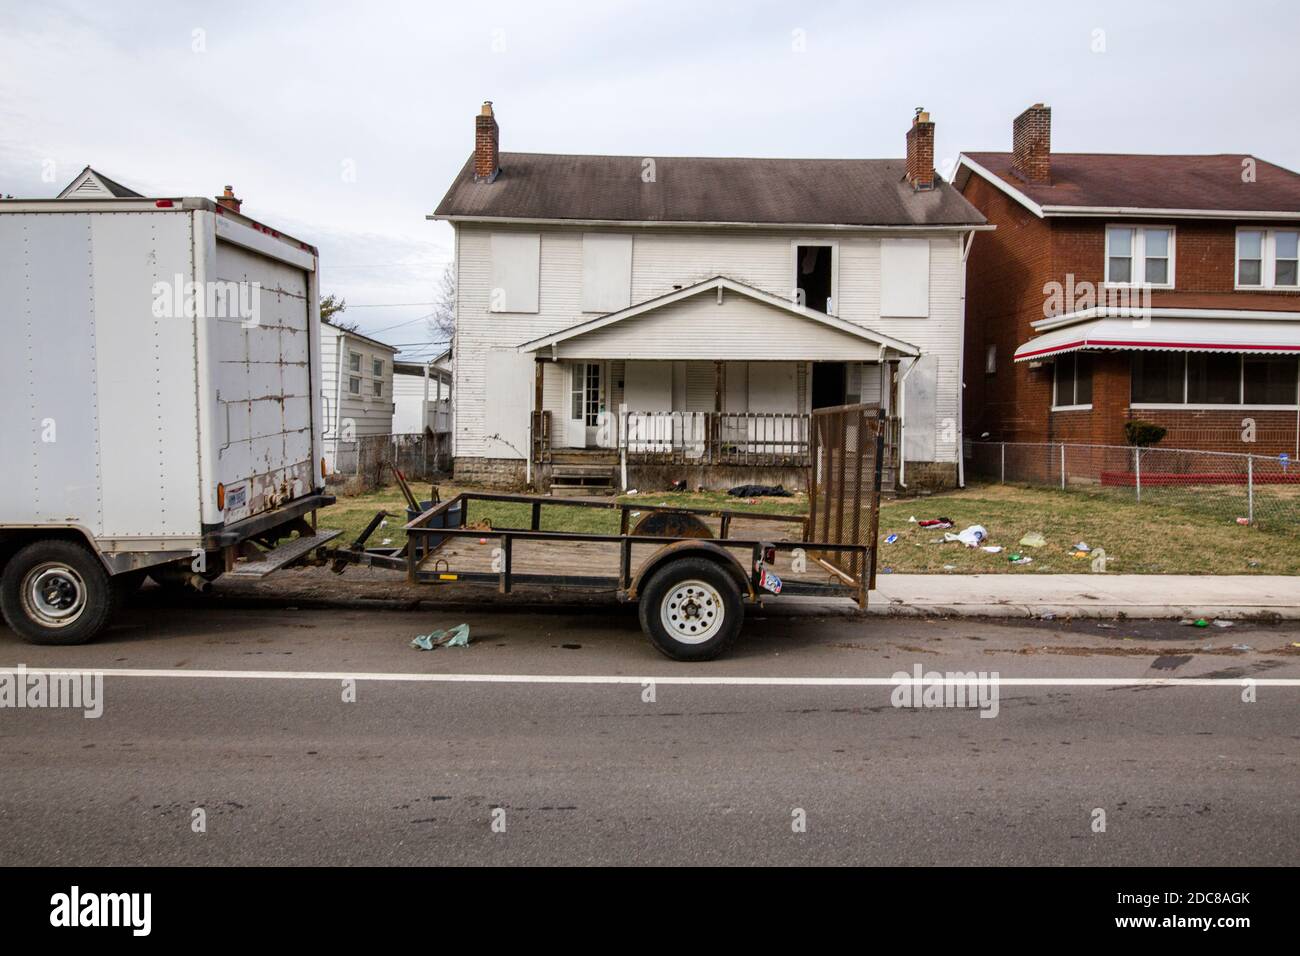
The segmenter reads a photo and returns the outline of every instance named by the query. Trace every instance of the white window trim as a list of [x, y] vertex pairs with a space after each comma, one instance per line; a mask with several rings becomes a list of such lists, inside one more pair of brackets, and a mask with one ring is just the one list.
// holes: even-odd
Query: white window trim
[[798, 247], [803, 246], [815, 246], [830, 247], [832, 251], [831, 302], [831, 309], [827, 314], [838, 317], [840, 306], [839, 283], [840, 275], [840, 253], [838, 240], [814, 239], [793, 239], [791, 243], [791, 277], [790, 296], [793, 301], [799, 287], [799, 264]]
[[1300, 407], [1295, 404], [1287, 405], [1201, 404], [1159, 403], [1131, 403], [1129, 407], [1135, 410], [1163, 410], [1168, 411], [1189, 410], [1193, 411], [1210, 410], [1237, 411], [1293, 411]]
[[[1234, 258], [1233, 263], [1235, 291], [1267, 291], [1276, 289], [1290, 291], [1300, 289], [1300, 269], [1297, 270], [1297, 284], [1289, 285], [1276, 285], [1276, 233], [1281, 232], [1300, 232], [1300, 229], [1276, 228], [1257, 226], [1239, 226], [1234, 235]], [[1240, 269], [1240, 235], [1244, 232], [1258, 232], [1262, 234], [1261, 249], [1261, 283], [1256, 285], [1242, 285], [1239, 281]]]
[[[1081, 404], [1055, 405], [1057, 390], [1057, 376], [1059, 371], [1061, 358], [1070, 358], [1076, 361], [1077, 370], [1077, 351], [1060, 357], [1052, 363], [1053, 367], [1052, 378], [1052, 403], [1049, 411], [1080, 411], [1093, 409], [1093, 403]], [[1074, 393], [1077, 397], [1077, 378], [1076, 376]]]
[[[362, 353], [349, 349], [348, 352], [348, 365], [347, 372], [355, 372], [359, 375], [362, 373], [363, 357]], [[353, 359], [356, 359], [356, 368], [353, 367]]]
[[[348, 395], [360, 397], [364, 395], [362, 387], [362, 380], [360, 376], [354, 375], [348, 375]], [[357, 383], [357, 390], [353, 392], [352, 385], [353, 380]]]
[[1183, 393], [1185, 402], [1179, 403], [1155, 402], [1136, 402], [1132, 400], [1132, 379], [1130, 375], [1130, 408], [1136, 410], [1194, 410], [1263, 411], [1277, 410], [1287, 411], [1300, 409], [1300, 395], [1297, 396], [1297, 403], [1287, 404], [1244, 404], [1245, 383], [1244, 362], [1246, 355], [1242, 353], [1230, 353], [1237, 355], [1239, 362], [1239, 384], [1238, 393], [1243, 403], [1187, 403], [1190, 380], [1188, 356], [1193, 353], [1185, 351], [1175, 353], [1183, 356], [1184, 362]]
[[[1117, 222], [1113, 223], [1108, 222], [1105, 227], [1104, 240], [1103, 285], [1118, 288], [1129, 288], [1174, 289], [1176, 281], [1175, 271], [1177, 231], [1174, 225], [1155, 225]], [[1167, 281], [1163, 283], [1148, 283], [1144, 281], [1146, 260], [1145, 249], [1145, 234], [1147, 230], [1167, 230], [1170, 235], [1167, 253], [1168, 267]], [[1133, 280], [1128, 282], [1111, 281], [1109, 273], [1111, 256], [1110, 241], [1110, 233], [1111, 229], [1132, 229], [1133, 233], [1131, 256]]]
[[[382, 379], [384, 375], [384, 360], [381, 358], [372, 356], [371, 361], [371, 377]], [[377, 362], [379, 366], [378, 371], [375, 371], [375, 366]]]

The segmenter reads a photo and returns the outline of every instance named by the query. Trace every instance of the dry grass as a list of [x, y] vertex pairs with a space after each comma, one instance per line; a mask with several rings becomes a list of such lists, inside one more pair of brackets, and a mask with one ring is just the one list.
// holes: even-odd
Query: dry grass
[[[894, 545], [880, 544], [879, 567], [897, 573], [1039, 573], [1088, 572], [1089, 561], [1071, 557], [1071, 545], [1080, 541], [1105, 549], [1112, 572], [1136, 574], [1300, 574], [1300, 531], [1292, 527], [1269, 531], [1237, 525], [1230, 515], [1195, 511], [1181, 505], [1134, 501], [1104, 494], [999, 485], [980, 485], [932, 497], [885, 502], [881, 509], [880, 540], [895, 532], [900, 536]], [[396, 487], [391, 487], [352, 497], [340, 497], [336, 505], [320, 513], [321, 527], [344, 529], [343, 541], [350, 542], [379, 508], [394, 515], [371, 537], [370, 545], [397, 547], [404, 542], [405, 505]], [[740, 500], [719, 492], [697, 493], [656, 492], [618, 499], [623, 502], [795, 514], [807, 512], [807, 496]], [[615, 510], [543, 508], [543, 529], [616, 534], [619, 520]], [[956, 532], [971, 524], [982, 524], [989, 532], [988, 543], [1005, 547], [1000, 555], [940, 542], [943, 531], [926, 531], [907, 519], [950, 517]], [[468, 522], [489, 521], [495, 527], [526, 527], [529, 519], [528, 505], [476, 502], [470, 505]], [[1020, 548], [1016, 542], [1029, 531], [1038, 531], [1048, 540], [1045, 548]], [[1034, 558], [1030, 565], [1011, 565], [1007, 554], [1020, 550]], [[461, 489], [443, 487], [444, 500]]]

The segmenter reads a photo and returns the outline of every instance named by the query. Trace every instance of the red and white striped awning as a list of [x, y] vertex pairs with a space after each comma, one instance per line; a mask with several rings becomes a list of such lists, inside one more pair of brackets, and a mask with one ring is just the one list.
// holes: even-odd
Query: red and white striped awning
[[1038, 335], [1018, 347], [1014, 357], [1014, 361], [1048, 360], [1058, 355], [1081, 350], [1145, 350], [1300, 355], [1300, 321], [1233, 319], [1154, 319], [1104, 318], [1070, 325]]

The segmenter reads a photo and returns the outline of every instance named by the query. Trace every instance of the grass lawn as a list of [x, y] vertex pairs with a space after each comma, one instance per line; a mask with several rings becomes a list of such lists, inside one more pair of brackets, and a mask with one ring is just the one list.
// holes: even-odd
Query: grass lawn
[[[894, 545], [880, 544], [879, 568], [898, 573], [1052, 573], [1089, 571], [1090, 561], [1071, 557], [1071, 546], [1078, 541], [1106, 549], [1110, 570], [1117, 573], [1246, 574], [1300, 574], [1300, 529], [1266, 531], [1238, 525], [1228, 516], [1198, 513], [1181, 506], [1123, 500], [1107, 494], [999, 485], [974, 485], [962, 490], [924, 498], [884, 502], [881, 509], [880, 540], [895, 532], [900, 536]], [[357, 496], [341, 497], [336, 505], [320, 513], [320, 527], [344, 529], [341, 542], [351, 542], [379, 508], [393, 515], [370, 539], [371, 546], [399, 547], [404, 541], [405, 505], [396, 486]], [[753, 505], [720, 492], [698, 493], [658, 492], [620, 498], [624, 502], [795, 514], [807, 511], [807, 496], [758, 499]], [[542, 529], [618, 533], [618, 514], [615, 510], [543, 508]], [[972, 524], [981, 524], [989, 531], [988, 543], [1005, 547], [1000, 555], [939, 542], [945, 532], [924, 530], [908, 518], [951, 517], [956, 532]], [[526, 527], [530, 518], [528, 505], [473, 502], [467, 518], [471, 524], [487, 519], [495, 527]], [[1030, 531], [1040, 532], [1048, 542], [1043, 548], [1020, 548], [1016, 542]], [[1031, 565], [1011, 565], [1007, 554], [1018, 550], [1034, 558]], [[441, 489], [444, 501], [459, 491], [449, 486]], [[427, 486], [416, 486], [417, 496], [427, 492]]]

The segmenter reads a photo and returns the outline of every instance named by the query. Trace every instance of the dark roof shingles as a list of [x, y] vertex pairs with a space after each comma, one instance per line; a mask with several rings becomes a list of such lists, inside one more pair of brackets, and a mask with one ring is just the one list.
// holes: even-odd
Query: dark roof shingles
[[492, 183], [475, 183], [470, 157], [434, 214], [440, 216], [565, 220], [834, 225], [969, 225], [985, 223], [984, 217], [947, 183], [939, 181], [934, 190], [915, 192], [905, 181], [903, 160], [845, 160], [666, 157], [654, 159], [654, 182], [643, 181], [643, 157], [516, 153], [500, 153], [500, 174]]
[[1000, 152], [970, 152], [965, 155], [1040, 205], [1229, 211], [1300, 212], [1300, 173], [1255, 158], [1254, 182], [1243, 181], [1245, 154], [1181, 155], [1051, 153], [1051, 184], [1032, 184], [1019, 177], [1012, 169], [1012, 154]]

